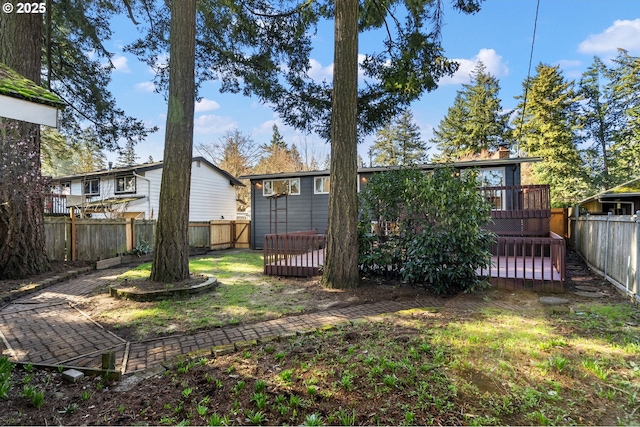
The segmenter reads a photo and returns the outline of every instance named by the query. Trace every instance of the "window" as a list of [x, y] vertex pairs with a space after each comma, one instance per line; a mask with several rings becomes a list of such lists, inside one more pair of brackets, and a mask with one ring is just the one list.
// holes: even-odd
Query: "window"
[[263, 180], [263, 196], [269, 196], [278, 194], [299, 195], [300, 193], [300, 178], [293, 178], [291, 179], [269, 180]]
[[136, 192], [136, 176], [131, 175], [116, 177], [116, 186], [115, 193], [132, 193]]
[[330, 177], [315, 177], [314, 182], [314, 194], [328, 194], [330, 189]]
[[489, 203], [493, 205], [493, 209], [500, 210], [504, 209], [505, 197], [506, 189], [490, 188], [485, 187], [500, 187], [504, 186], [504, 168], [499, 168], [497, 169], [483, 169], [479, 171], [478, 178], [483, 189], [484, 196]]
[[83, 194], [86, 195], [99, 195], [100, 193], [100, 179], [91, 179], [83, 181]]

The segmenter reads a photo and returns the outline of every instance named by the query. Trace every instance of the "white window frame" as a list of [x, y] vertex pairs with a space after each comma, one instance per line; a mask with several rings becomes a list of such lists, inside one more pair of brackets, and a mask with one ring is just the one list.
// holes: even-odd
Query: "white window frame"
[[[330, 190], [330, 176], [317, 176], [319, 177], [314, 177], [314, 194], [329, 194]], [[318, 186], [317, 181], [322, 181], [321, 188], [324, 188], [323, 189], [328, 186], [327, 191], [318, 191]]]
[[[136, 177], [132, 174], [128, 175], [121, 175], [115, 177], [115, 189], [114, 193], [116, 194], [135, 193], [137, 186]], [[119, 182], [122, 178], [124, 185], [123, 189], [119, 189]], [[133, 189], [130, 189], [129, 185], [127, 185], [127, 181], [131, 180], [133, 183]]]
[[288, 182], [288, 186], [289, 190], [293, 187], [295, 181], [296, 182], [297, 192], [292, 192], [286, 193], [291, 196], [300, 195], [300, 178], [288, 178], [286, 179], [279, 179], [263, 180], [262, 185], [263, 183], [263, 195], [265, 197], [274, 195], [274, 183], [279, 182]]
[[[99, 196], [100, 194], [100, 178], [94, 178], [90, 179], [86, 179], [82, 181], [82, 194], [88, 196]], [[91, 191], [92, 184], [91, 186], [92, 181], [93, 182], [97, 182], [97, 191], [95, 192]], [[87, 183], [89, 186], [90, 192], [86, 192], [86, 187]]]

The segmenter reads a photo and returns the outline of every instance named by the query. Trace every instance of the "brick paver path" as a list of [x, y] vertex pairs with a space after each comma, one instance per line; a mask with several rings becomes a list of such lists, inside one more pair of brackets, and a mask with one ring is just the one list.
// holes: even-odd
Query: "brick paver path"
[[540, 309], [540, 305], [536, 303], [529, 307], [498, 301], [484, 301], [463, 296], [448, 299], [424, 298], [408, 302], [398, 302], [390, 301], [360, 305], [282, 318], [253, 324], [220, 328], [187, 335], [165, 337], [146, 341], [128, 342], [106, 330], [83, 313], [73, 307], [95, 289], [128, 269], [124, 267], [95, 272], [52, 286], [16, 300], [0, 309], [0, 350], [14, 361], [26, 363], [95, 368], [101, 368], [102, 353], [114, 352], [116, 357], [116, 368], [125, 374], [143, 370], [178, 356], [196, 351], [227, 347], [231, 349], [256, 341], [267, 340], [313, 330], [329, 325], [338, 325], [381, 314], [422, 307], [444, 307], [448, 310], [474, 310], [489, 306], [511, 310]]

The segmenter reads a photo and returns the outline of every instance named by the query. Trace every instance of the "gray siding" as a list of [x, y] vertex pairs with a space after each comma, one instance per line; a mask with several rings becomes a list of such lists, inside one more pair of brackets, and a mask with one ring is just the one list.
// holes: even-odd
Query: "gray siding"
[[[321, 233], [325, 233], [328, 227], [329, 194], [314, 194], [314, 176], [300, 176], [300, 183], [301, 188], [300, 195], [288, 196], [288, 227], [285, 231], [285, 198], [279, 198], [278, 203], [278, 233], [312, 230], [316, 230]], [[258, 187], [257, 183], [261, 184], [263, 180], [251, 180], [251, 187], [252, 195], [251, 244], [253, 249], [262, 249], [264, 245], [264, 235], [270, 233], [270, 199], [262, 195], [262, 186]], [[505, 174], [505, 185], [520, 185], [520, 164], [515, 163], [504, 166]], [[359, 176], [360, 180], [360, 189], [361, 191], [373, 174], [378, 172], [361, 172]], [[503, 167], [502, 165], [488, 167], [490, 168]]]
[[[282, 197], [277, 200], [278, 218], [277, 229], [278, 233], [312, 230], [316, 230], [321, 233], [325, 232], [328, 226], [328, 194], [314, 194], [314, 176], [300, 177], [300, 195], [293, 195], [286, 197]], [[270, 221], [274, 222], [275, 212], [275, 200], [263, 196], [262, 188], [254, 184], [263, 182], [260, 180], [251, 182], [252, 200], [252, 216], [251, 220], [252, 230], [252, 249], [262, 249], [264, 245], [264, 235], [275, 231]]]

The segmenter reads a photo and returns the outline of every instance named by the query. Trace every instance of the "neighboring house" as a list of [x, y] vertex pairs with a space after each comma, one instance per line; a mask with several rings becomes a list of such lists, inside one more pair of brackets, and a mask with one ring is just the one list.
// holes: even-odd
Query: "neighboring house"
[[[330, 175], [328, 170], [319, 171], [299, 172], [244, 176], [239, 179], [249, 179], [251, 187], [251, 246], [254, 250], [263, 248], [265, 234], [271, 234], [315, 230], [324, 234], [328, 227], [328, 207], [330, 184]], [[461, 169], [474, 168], [478, 170], [485, 197], [494, 204], [494, 223], [490, 228], [503, 234], [521, 235], [548, 234], [548, 207], [537, 210], [535, 214], [527, 214], [526, 219], [521, 216], [503, 213], [533, 209], [534, 199], [548, 198], [548, 186], [546, 195], [541, 193], [546, 189], [538, 186], [521, 186], [521, 163], [540, 161], [536, 158], [504, 158], [455, 162], [454, 167]], [[359, 192], [373, 174], [393, 169], [393, 167], [358, 168], [357, 183]], [[434, 169], [439, 164], [426, 164], [418, 167], [426, 171]], [[285, 197], [277, 197], [282, 194], [289, 194]], [[544, 230], [537, 231], [540, 226]]]
[[614, 215], [632, 215], [640, 209], [640, 177], [607, 190], [585, 199], [579, 202], [579, 206], [591, 214], [606, 214], [610, 213]]
[[[154, 162], [127, 167], [111, 168], [94, 172], [57, 177], [52, 180], [52, 194], [47, 197], [45, 208], [45, 214], [69, 215], [69, 208], [73, 207], [80, 215], [96, 218], [114, 217], [144, 219], [156, 219], [159, 211], [159, 198], [163, 167], [163, 162]], [[189, 221], [206, 221], [218, 219], [236, 220], [236, 186], [243, 186], [240, 181], [227, 172], [217, 167], [202, 157], [195, 157], [192, 162]]]
[[53, 127], [57, 127], [58, 115], [58, 110], [64, 108], [64, 102], [55, 94], [27, 79], [9, 67], [0, 62], [0, 117], [23, 121]]

